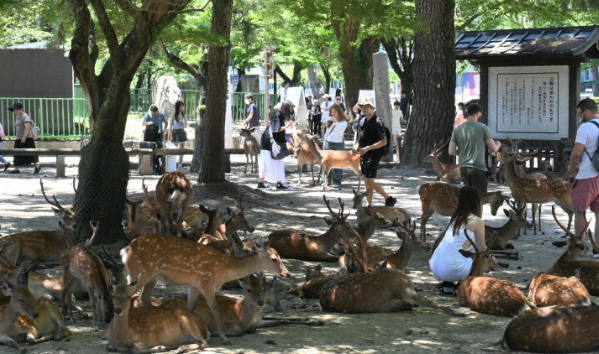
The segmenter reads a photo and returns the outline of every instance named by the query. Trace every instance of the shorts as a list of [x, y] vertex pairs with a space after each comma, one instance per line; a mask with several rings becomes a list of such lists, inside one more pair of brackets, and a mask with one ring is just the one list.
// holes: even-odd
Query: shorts
[[584, 212], [590, 206], [592, 212], [596, 213], [599, 212], [599, 176], [597, 176], [592, 178], [575, 180], [571, 188], [571, 201], [572, 207], [575, 212]]
[[460, 167], [460, 174], [463, 179], [465, 185], [475, 188], [482, 194], [487, 192], [488, 184], [488, 172], [480, 170], [470, 167]]
[[400, 135], [401, 133], [401, 128], [399, 127], [393, 127], [391, 132], [392, 136], [395, 135]]
[[378, 169], [379, 163], [382, 157], [380, 156], [367, 155], [363, 155], [360, 162], [361, 170], [362, 175], [366, 178], [376, 178]]
[[173, 138], [172, 142], [177, 143], [181, 143], [186, 142], [188, 141], [185, 129], [174, 129], [173, 132]]

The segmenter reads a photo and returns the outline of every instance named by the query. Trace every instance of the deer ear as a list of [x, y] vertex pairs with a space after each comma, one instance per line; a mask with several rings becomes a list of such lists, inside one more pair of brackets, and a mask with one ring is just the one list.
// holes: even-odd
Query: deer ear
[[472, 258], [474, 255], [474, 253], [466, 250], [460, 249], [459, 250], [460, 254], [463, 254], [461, 255], [467, 258]]
[[226, 210], [227, 214], [231, 216], [234, 216], [235, 212], [229, 207], [227, 207]]
[[503, 210], [506, 216], [511, 217], [510, 212], [508, 210], [504, 209]]
[[116, 277], [113, 275], [111, 275], [110, 280], [112, 286], [115, 287], [118, 285], [118, 281]]
[[136, 278], [130, 281], [128, 285], [133, 287], [136, 286], [141, 275], [141, 272]]
[[202, 205], [199, 206], [200, 210], [201, 211], [206, 214], [207, 213], [209, 212], [207, 208]]
[[329, 224], [329, 226], [333, 224], [333, 221], [327, 217], [324, 217], [324, 221], [325, 221], [328, 226]]

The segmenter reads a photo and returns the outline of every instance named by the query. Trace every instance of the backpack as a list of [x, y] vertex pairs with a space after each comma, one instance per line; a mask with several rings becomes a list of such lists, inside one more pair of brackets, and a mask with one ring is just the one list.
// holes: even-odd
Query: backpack
[[[596, 150], [592, 157], [585, 149], [584, 151], [586, 152], [594, 168], [599, 171], [599, 154]], [[599, 128], [599, 124], [598, 123], [591, 120], [590, 123], [592, 123]]]
[[386, 144], [382, 147], [380, 149], [382, 156], [386, 156], [390, 151], [392, 146], [391, 135], [390, 131], [384, 124], [381, 120], [386, 138]]

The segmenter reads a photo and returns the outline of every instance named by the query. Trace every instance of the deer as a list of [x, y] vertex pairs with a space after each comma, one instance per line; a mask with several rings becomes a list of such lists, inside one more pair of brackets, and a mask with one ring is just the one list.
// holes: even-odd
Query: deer
[[[295, 145], [293, 150], [294, 152], [293, 156], [297, 158], [298, 162], [298, 177], [297, 186], [299, 187], [301, 184], [301, 179], [303, 166], [309, 163], [311, 167], [312, 185], [316, 185], [314, 177], [314, 163], [319, 161], [317, 157], [313, 154], [309, 146], [304, 141], [300, 141], [299, 144]], [[318, 175], [318, 183], [320, 183], [320, 172]]]
[[372, 206], [367, 208], [363, 208], [362, 201], [366, 195], [366, 192], [359, 192], [354, 189], [352, 189], [354, 195], [353, 200], [353, 207], [357, 212], [358, 225], [365, 225], [371, 217], [364, 212], [368, 209], [373, 212], [382, 214], [387, 221], [396, 226], [402, 225], [405, 223], [411, 223], [411, 216], [402, 208], [386, 206]]
[[549, 202], [553, 202], [561, 207], [569, 215], [568, 230], [571, 225], [573, 213], [570, 196], [570, 183], [565, 181], [552, 179], [536, 180], [518, 177], [514, 171], [514, 162], [507, 153], [501, 153], [501, 159], [506, 167], [506, 177], [507, 183], [512, 193], [512, 197], [519, 203], [526, 203], [541, 204]]
[[255, 128], [248, 129], [242, 128], [240, 132], [241, 137], [245, 138], [243, 147], [246, 158], [246, 162], [244, 174], [247, 174], [247, 169], [248, 165], [251, 165], [251, 173], [258, 173], [258, 156], [260, 153], [260, 144], [256, 138], [252, 135], [255, 130]]
[[[305, 278], [306, 282], [302, 284], [295, 288], [289, 290], [289, 293], [299, 295], [300, 298], [318, 299], [323, 288], [325, 284], [334, 278], [339, 274], [334, 275], [326, 275], [322, 273], [322, 267], [320, 264], [311, 269], [307, 267]], [[345, 274], [346, 274], [347, 270], [345, 268], [341, 268], [344, 269], [340, 274]]]
[[[599, 296], [599, 262], [594, 261], [590, 261], [577, 260], [578, 256], [588, 249], [583, 240], [584, 235], [584, 231], [578, 236], [564, 227], [558, 220], [555, 214], [555, 207], [552, 207], [552, 212], [554, 219], [560, 228], [565, 231], [569, 238], [565, 251], [546, 273], [566, 277], [575, 276], [577, 271], [580, 272], [580, 280], [592, 296]], [[591, 221], [588, 220], [582, 230], [587, 230], [587, 235], [596, 250], [599, 251], [599, 247], [596, 247], [591, 232], [587, 228]]]
[[182, 230], [183, 217], [193, 197], [193, 189], [189, 180], [185, 174], [179, 171], [175, 171], [164, 174], [157, 183], [156, 188], [156, 199], [159, 206], [160, 218], [160, 232], [164, 234], [170, 234], [177, 235], [178, 230]]
[[[457, 290], [457, 295], [460, 306], [468, 307], [474, 311], [486, 314], [509, 317], [522, 314], [529, 308], [536, 308], [535, 304], [526, 298], [517, 286], [508, 280], [504, 280], [483, 276], [484, 273], [489, 270], [489, 260], [491, 256], [490, 248], [485, 251], [480, 251], [476, 244], [467, 234], [464, 229], [464, 233], [470, 244], [474, 247], [475, 253], [461, 249], [458, 251], [465, 257], [472, 258], [473, 261], [469, 275], [461, 284]], [[494, 240], [492, 238], [489, 244], [493, 244]]]
[[203, 294], [216, 322], [220, 338], [223, 344], [231, 343], [226, 336], [223, 324], [219, 316], [215, 293], [223, 284], [229, 281], [241, 278], [253, 273], [264, 270], [283, 277], [289, 277], [289, 272], [281, 260], [276, 250], [268, 247], [268, 243], [256, 248], [254, 253], [244, 258], [238, 259], [224, 255], [211, 247], [185, 239], [156, 234], [143, 236], [134, 240], [127, 246], [120, 251], [121, 258], [128, 271], [128, 280], [131, 284], [131, 275], [140, 274], [133, 293], [143, 289], [141, 298], [144, 304], [150, 305], [150, 297], [157, 280], [164, 281], [188, 287], [188, 309], [192, 309], [199, 295]]
[[106, 338], [108, 342], [106, 350], [133, 353], [147, 353], [175, 349], [179, 352], [202, 349], [207, 347], [210, 334], [205, 323], [198, 315], [187, 309], [169, 308], [164, 306], [135, 308], [131, 307], [132, 297], [135, 292], [132, 288], [138, 283], [136, 279], [127, 284], [111, 276], [111, 281], [113, 288], [112, 296], [115, 315], [106, 332]]
[[461, 177], [458, 165], [454, 164], [447, 164], [440, 161], [439, 158], [443, 149], [449, 142], [448, 139], [444, 144], [439, 143], [434, 145], [432, 151], [429, 155], [425, 157], [424, 162], [428, 162], [432, 164], [434, 170], [438, 177], [441, 181], [445, 181], [462, 182], [463, 178]]
[[507, 198], [506, 201], [512, 210], [503, 209], [505, 214], [509, 219], [502, 227], [494, 227], [485, 225], [485, 237], [489, 242], [495, 234], [494, 242], [491, 244], [487, 242], [487, 247], [493, 250], [513, 249], [515, 247], [508, 242], [513, 238], [519, 229], [524, 228], [529, 228], [531, 225], [526, 219], [524, 215], [525, 210], [525, 206], [521, 208], [517, 208], [516, 203]]
[[91, 237], [84, 246], [75, 245], [70, 239], [71, 246], [61, 254], [60, 261], [63, 272], [63, 287], [61, 301], [63, 306], [62, 311], [65, 318], [68, 310], [71, 322], [74, 323], [73, 310], [71, 295], [73, 290], [79, 283], [84, 284], [88, 292], [92, 311], [93, 327], [93, 331], [98, 331], [98, 320], [109, 323], [113, 315], [112, 299], [110, 289], [110, 276], [103, 262], [90, 248], [97, 234], [99, 224], [94, 225], [93, 222], [89, 222], [93, 232]]
[[354, 154], [350, 151], [346, 150], [322, 150], [316, 146], [314, 139], [317, 135], [301, 134], [297, 134], [308, 146], [313, 155], [315, 156], [324, 174], [323, 191], [325, 191], [328, 186], [327, 177], [332, 169], [343, 169], [348, 167], [357, 175], [359, 180], [358, 189], [359, 191], [362, 180], [362, 175], [360, 171], [360, 154]]
[[596, 334], [596, 324], [599, 320], [599, 307], [578, 306], [554, 306], [537, 308], [511, 320], [503, 334], [502, 347], [514, 351], [554, 353], [575, 353], [596, 351], [599, 347], [599, 338]]
[[[265, 302], [266, 289], [264, 287], [265, 279], [263, 274], [252, 274], [238, 281], [243, 291], [243, 299], [222, 295], [216, 297], [221, 321], [224, 323], [226, 335], [231, 337], [242, 336], [247, 333], [255, 333], [257, 328], [268, 327], [272, 327], [278, 325], [298, 323], [313, 324], [310, 321], [306, 322], [295, 320], [283, 319], [268, 321], [263, 321], [262, 316], [262, 312]], [[199, 297], [193, 309], [206, 323], [210, 331], [214, 333], [218, 330], [216, 322], [207, 303], [203, 297]], [[179, 297], [166, 302], [163, 306], [177, 308], [186, 308], [188, 300], [184, 297]]]
[[[421, 230], [420, 236], [421, 240], [425, 240], [426, 236], [426, 224], [428, 220], [435, 212], [444, 216], [450, 216], [454, 214], [457, 206], [457, 199], [460, 193], [460, 188], [446, 183], [434, 182], [422, 184], [418, 187], [418, 191], [422, 205]], [[481, 205], [489, 204], [491, 208], [491, 214], [495, 216], [500, 206], [504, 204], [505, 198], [500, 190], [493, 192], [489, 192], [481, 194]]]
[[326, 222], [330, 224], [330, 228], [323, 234], [319, 235], [310, 235], [303, 231], [295, 229], [286, 229], [273, 231], [268, 235], [269, 243], [283, 258], [287, 258], [314, 261], [338, 261], [339, 256], [331, 254], [331, 250], [335, 247], [342, 237], [341, 232], [349, 238], [353, 238], [353, 234], [349, 230], [349, 226], [346, 221], [347, 216], [343, 216], [344, 205], [340, 200], [340, 213], [333, 212], [328, 201], [323, 194], [324, 201], [330, 212], [334, 217], [334, 220], [325, 219]]
[[232, 208], [227, 207], [226, 210], [230, 218], [223, 223], [225, 224], [220, 224], [216, 231], [217, 236], [222, 239], [226, 239], [230, 237], [234, 233], [240, 230], [249, 231], [247, 232], [253, 233], [256, 229], [250, 225], [248, 220], [245, 218], [244, 209], [241, 202], [241, 198], [235, 198], [235, 205], [238, 211], [236, 212], [231, 209]]
[[[419, 239], [415, 234], [416, 224], [413, 222], [410, 228], [402, 224], [399, 230], [396, 230], [396, 235], [402, 242], [401, 246], [394, 252], [389, 250], [376, 247], [367, 247], [366, 250], [369, 271], [373, 271], [380, 268], [386, 262], [386, 267], [405, 271], [407, 265], [412, 255], [418, 252], [431, 252], [431, 246], [427, 243]], [[352, 256], [351, 258], [351, 252], [346, 252], [346, 254], [340, 258], [340, 264], [350, 273], [354, 273], [362, 270]]]
[[544, 307], [558, 305], [577, 305], [584, 306], [599, 305], [589, 294], [585, 286], [580, 281], [578, 276], [564, 277], [543, 273], [538, 273], [533, 278], [529, 286], [529, 292], [528, 297], [538, 307]]
[[[54, 213], [59, 220], [59, 224], [60, 228], [50, 231], [25, 231], [9, 235], [0, 239], [0, 246], [4, 246], [0, 253], [0, 257], [4, 258], [9, 262], [14, 265], [20, 264], [26, 261], [41, 261], [47, 264], [58, 264], [59, 256], [68, 246], [63, 235], [63, 231], [72, 235], [72, 230], [75, 224], [75, 214], [72, 209], [63, 207], [53, 195], [54, 202], [51, 202], [46, 195], [41, 178], [40, 183], [42, 194], [47, 202], [51, 205]], [[75, 203], [77, 200], [77, 193], [75, 193]]]
[[[188, 233], [188, 239], [200, 242], [201, 239], [204, 238], [200, 243], [204, 243], [214, 240], [224, 240], [219, 235], [218, 231], [220, 226], [226, 221], [223, 214], [218, 207], [213, 209], [209, 209], [200, 204], [199, 208], [203, 215], [206, 215], [208, 221], [205, 227], [200, 226], [194, 229]], [[206, 236], [209, 235], [210, 237]]]

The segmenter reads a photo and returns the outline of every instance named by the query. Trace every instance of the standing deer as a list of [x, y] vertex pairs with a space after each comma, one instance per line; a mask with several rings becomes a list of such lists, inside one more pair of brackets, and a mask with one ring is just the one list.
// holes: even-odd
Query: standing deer
[[132, 274], [141, 274], [133, 292], [143, 289], [141, 298], [144, 304], [150, 305], [150, 297], [157, 280], [164, 281], [188, 287], [188, 309], [192, 309], [199, 295], [203, 294], [210, 309], [216, 321], [221, 341], [225, 344], [231, 343], [226, 336], [223, 324], [219, 316], [215, 292], [226, 282], [241, 278], [255, 272], [266, 270], [274, 274], [288, 277], [289, 273], [275, 250], [268, 247], [268, 242], [260, 249], [255, 249], [255, 253], [244, 258], [238, 259], [224, 255], [211, 247], [188, 240], [161, 235], [146, 235], [134, 240], [126, 247], [121, 250], [122, 261], [126, 267], [130, 278]]
[[552, 306], [538, 308], [514, 319], [508, 324], [503, 337], [503, 347], [515, 351], [551, 353], [575, 353], [596, 351], [599, 347], [599, 338], [596, 325], [599, 320], [599, 307], [575, 306]]
[[[50, 202], [45, 193], [42, 180], [40, 178], [40, 184], [42, 193], [45, 199], [54, 208], [52, 208], [59, 221], [60, 228], [52, 231], [26, 231], [13, 234], [0, 239], [0, 256], [4, 258], [9, 262], [14, 265], [20, 264], [26, 261], [41, 261], [47, 263], [58, 263], [60, 255], [68, 246], [63, 234], [63, 229], [72, 237], [72, 232], [75, 222], [75, 215], [71, 208], [64, 208], [53, 195], [54, 202]], [[75, 201], [77, 201], [77, 193], [75, 193]]]
[[92, 311], [93, 325], [94, 331], [98, 331], [98, 319], [106, 323], [109, 323], [113, 315], [112, 299], [110, 289], [110, 276], [102, 260], [89, 248], [97, 235], [98, 225], [95, 226], [90, 222], [93, 233], [91, 237], [83, 247], [72, 244], [72, 246], [61, 254], [60, 261], [63, 271], [62, 311], [65, 317], [68, 309], [71, 321], [74, 323], [72, 302], [71, 295], [74, 287], [80, 283], [84, 284], [88, 292]]
[[[459, 251], [463, 256], [473, 258], [470, 274], [461, 284], [458, 288], [457, 295], [460, 306], [466, 306], [477, 312], [493, 315], [504, 316], [513, 316], [522, 314], [529, 308], [535, 308], [535, 305], [525, 297], [518, 287], [513, 283], [507, 280], [503, 280], [482, 276], [489, 268], [489, 260], [491, 256], [490, 250], [484, 251], [480, 251], [476, 245], [464, 230], [464, 234], [470, 243], [475, 249], [474, 253], [461, 249]], [[489, 241], [491, 245], [494, 240]]]
[[260, 152], [260, 144], [256, 138], [252, 135], [256, 128], [246, 129], [242, 128], [240, 132], [241, 137], [245, 138], [243, 147], [246, 158], [246, 162], [245, 169], [244, 173], [247, 174], [247, 169], [248, 165], [251, 165], [251, 173], [258, 173], [258, 156]]
[[[461, 190], [457, 187], [446, 183], [434, 182], [430, 182], [419, 186], [418, 191], [422, 205], [421, 230], [420, 236], [421, 240], [425, 240], [426, 236], [426, 224], [428, 220], [435, 212], [444, 216], [452, 216], [455, 212], [459, 195]], [[501, 191], [489, 192], [481, 194], [481, 205], [490, 204], [492, 216], [495, 216], [499, 207], [503, 204], [505, 199]]]
[[[327, 199], [323, 194], [323, 198], [329, 210], [335, 219], [331, 222], [330, 227], [323, 235], [311, 235], [301, 230], [291, 229], [277, 230], [268, 235], [270, 245], [284, 258], [288, 258], [315, 261], [337, 261], [339, 256], [329, 253], [342, 237], [341, 232], [346, 238], [353, 237], [349, 230], [349, 226], [346, 221], [347, 216], [343, 216], [343, 203], [340, 204], [341, 208], [339, 213], [334, 213], [331, 208]], [[326, 218], [325, 221], [329, 222]]]
[[108, 351], [117, 351], [131, 353], [147, 353], [175, 349], [179, 352], [201, 349], [207, 347], [210, 336], [205, 323], [198, 315], [186, 309], [176, 309], [164, 307], [153, 307], [131, 308], [132, 297], [135, 292], [131, 287], [136, 285], [136, 280], [132, 281], [129, 285], [119, 282], [113, 276], [111, 280], [114, 290], [112, 295], [115, 317], [108, 327], [106, 333], [106, 338], [109, 343], [106, 347]]
[[[547, 273], [566, 277], [570, 277], [575, 276], [577, 272], [580, 272], [580, 280], [584, 285], [590, 294], [595, 296], [599, 296], [599, 262], [588, 260], [589, 261], [577, 260], [578, 256], [588, 249], [583, 240], [584, 235], [584, 231], [580, 235], [576, 235], [564, 227], [558, 220], [555, 214], [555, 207], [552, 207], [552, 213], [555, 221], [566, 233], [570, 237], [565, 251], [552, 266]], [[593, 244], [593, 247], [596, 249], [590, 230], [587, 230], [590, 219], [582, 229], [587, 231], [587, 235]]]
[[[296, 157], [298, 161], [298, 179], [297, 186], [301, 186], [301, 179], [303, 166], [309, 163], [311, 167], [312, 185], [316, 185], [314, 177], [314, 163], [320, 161], [312, 152], [308, 144], [301, 140], [294, 148], [294, 157]], [[318, 177], [318, 183], [320, 183], [320, 171]]]
[[[402, 225], [405, 223], [410, 224], [411, 222], [411, 217], [404, 209], [396, 207], [384, 206], [372, 206], [367, 208], [374, 213], [380, 213], [390, 223], [397, 226]], [[352, 189], [354, 195], [353, 200], [353, 207], [357, 212], [358, 225], [365, 225], [370, 218], [370, 215], [366, 214], [365, 210], [368, 210], [362, 206], [362, 201], [366, 195], [366, 192], [358, 192], [354, 189]]]
[[191, 183], [187, 177], [183, 172], [175, 171], [164, 174], [159, 180], [156, 186], [156, 198], [159, 206], [160, 218], [160, 232], [164, 234], [171, 234], [176, 235], [182, 228], [183, 217], [193, 197], [193, 189]]
[[514, 171], [514, 162], [507, 153], [501, 153], [501, 159], [506, 167], [506, 177], [507, 183], [512, 193], [512, 197], [519, 203], [526, 203], [541, 204], [549, 202], [553, 202], [561, 207], [569, 215], [568, 228], [570, 229], [573, 213], [570, 196], [570, 183], [565, 181], [552, 179], [536, 180], [518, 177]]
[[442, 181], [447, 181], [462, 182], [463, 178], [461, 177], [458, 165], [454, 164], [450, 164], [442, 163], [439, 158], [443, 149], [449, 142], [448, 139], [445, 143], [440, 146], [439, 144], [435, 144], [431, 153], [426, 157], [425, 156], [424, 162], [428, 162], [432, 164], [434, 170], [438, 177]]
[[322, 150], [316, 146], [314, 139], [317, 135], [301, 134], [297, 135], [307, 144], [311, 151], [318, 161], [321, 168], [324, 173], [323, 190], [324, 191], [328, 185], [327, 177], [332, 169], [343, 169], [348, 167], [357, 175], [359, 180], [358, 189], [359, 191], [361, 185], [362, 177], [360, 170], [360, 155], [354, 155], [350, 150]]

